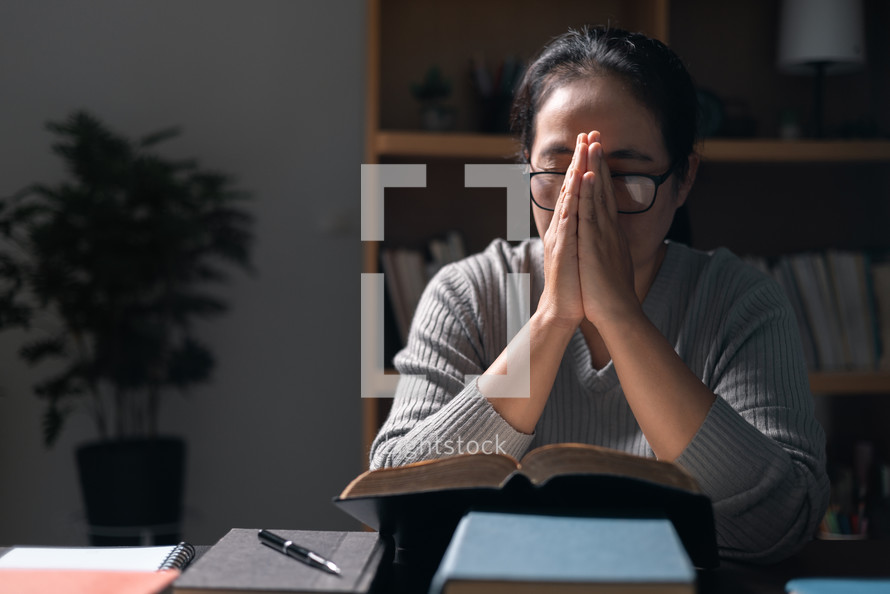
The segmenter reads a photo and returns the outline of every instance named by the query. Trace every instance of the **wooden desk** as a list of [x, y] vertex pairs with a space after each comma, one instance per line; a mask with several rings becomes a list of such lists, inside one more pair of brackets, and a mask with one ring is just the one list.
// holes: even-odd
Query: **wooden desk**
[[725, 561], [715, 570], [699, 572], [699, 594], [745, 594], [752, 593], [777, 594], [784, 593], [784, 585], [791, 579], [801, 577], [890, 577], [890, 540], [836, 541], [816, 540], [809, 544], [798, 555], [776, 564], [764, 566]]

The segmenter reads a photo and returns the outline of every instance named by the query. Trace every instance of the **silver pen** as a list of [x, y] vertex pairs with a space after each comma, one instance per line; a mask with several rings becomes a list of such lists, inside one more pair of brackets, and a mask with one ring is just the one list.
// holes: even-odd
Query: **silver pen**
[[310, 550], [280, 536], [263, 529], [258, 532], [258, 537], [261, 543], [274, 549], [283, 554], [314, 567], [324, 570], [336, 575], [341, 575], [341, 570], [335, 563]]

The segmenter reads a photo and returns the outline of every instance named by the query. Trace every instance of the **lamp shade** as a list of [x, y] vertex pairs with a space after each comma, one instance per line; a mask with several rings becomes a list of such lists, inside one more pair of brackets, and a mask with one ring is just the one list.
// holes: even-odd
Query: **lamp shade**
[[863, 26], [862, 0], [783, 0], [781, 14], [778, 65], [781, 70], [796, 74], [813, 74], [815, 64], [823, 64], [825, 74], [850, 72], [860, 68], [865, 61], [865, 52]]

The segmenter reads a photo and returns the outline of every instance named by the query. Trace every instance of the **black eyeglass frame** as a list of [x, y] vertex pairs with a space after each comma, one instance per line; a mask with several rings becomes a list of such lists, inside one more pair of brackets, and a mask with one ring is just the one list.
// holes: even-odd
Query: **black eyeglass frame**
[[[647, 178], [654, 182], [655, 186], [651, 201], [645, 209], [632, 211], [617, 210], [618, 214], [642, 214], [651, 209], [654, 205], [659, 187], [674, 173], [677, 168], [677, 164], [673, 164], [664, 174], [658, 175], [653, 175], [637, 173], [613, 173], [610, 175], [611, 179], [625, 177], [642, 177]], [[547, 171], [529, 171], [530, 193], [530, 197], [535, 206], [544, 210], [553, 212], [555, 209], [542, 206], [535, 199], [531, 187], [531, 178], [537, 175], [546, 174], [557, 175], [561, 172]], [[564, 172], [560, 174], [564, 176], [568, 173]]]

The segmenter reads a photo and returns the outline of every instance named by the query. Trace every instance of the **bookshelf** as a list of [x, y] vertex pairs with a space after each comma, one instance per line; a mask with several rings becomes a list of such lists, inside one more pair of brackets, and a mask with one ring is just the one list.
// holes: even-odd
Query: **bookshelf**
[[[780, 74], [774, 66], [779, 3], [772, 0], [711, 3], [681, 0], [554, 0], [543, 6], [531, 0], [457, 0], [447, 3], [400, 0], [368, 0], [366, 135], [365, 163], [426, 163], [429, 169], [427, 190], [387, 190], [386, 243], [363, 243], [363, 271], [378, 272], [380, 248], [389, 245], [411, 245], [451, 229], [467, 204], [485, 204], [483, 216], [465, 218], [469, 228], [463, 228], [468, 252], [478, 251], [496, 236], [503, 236], [503, 202], [485, 199], [494, 190], [462, 189], [462, 165], [469, 163], [509, 163], [517, 148], [513, 138], [504, 134], [480, 133], [475, 123], [478, 110], [466, 68], [473, 55], [495, 60], [511, 54], [525, 60], [567, 27], [607, 22], [653, 35], [671, 44], [684, 59], [698, 84], [725, 99], [727, 113], [741, 114], [756, 124], [752, 136], [744, 138], [707, 138], [701, 146], [702, 166], [688, 203], [693, 246], [708, 250], [723, 245], [738, 253], [774, 257], [798, 251], [836, 247], [855, 249], [890, 249], [890, 139], [778, 140], [779, 112], [790, 106], [798, 109], [805, 124], [811, 97], [811, 79]], [[879, 107], [890, 103], [890, 48], [870, 44], [868, 69], [859, 74], [827, 79], [825, 100], [826, 130], [841, 130], [845, 120], [871, 118], [879, 130], [890, 131], [890, 111]], [[457, 115], [453, 132], [420, 131], [420, 117], [409, 87], [434, 63], [451, 79]], [[820, 396], [865, 395], [881, 399], [890, 394], [890, 372], [815, 372], [810, 375], [811, 390]], [[391, 400], [364, 400], [364, 460], [373, 437], [388, 412]], [[890, 25], [890, 10], [878, 0], [866, 0], [867, 39], [879, 40]], [[419, 203], [436, 210], [409, 212]], [[488, 226], [474, 226], [479, 218], [490, 218]]]
[[[733, 163], [890, 163], [890, 140], [846, 140], [838, 141], [759, 139], [706, 139], [699, 150], [703, 160], [710, 162]], [[508, 159], [518, 148], [512, 136], [454, 132], [438, 133], [417, 131], [381, 130], [374, 136], [374, 151], [377, 158], [396, 157], [493, 159]]]
[[708, 139], [703, 144], [701, 152], [703, 159], [707, 162], [717, 162], [741, 164], [746, 163], [833, 163], [837, 164], [850, 163], [890, 163], [890, 141], [880, 140], [789, 140], [767, 139], [742, 139], [732, 140]]
[[830, 395], [834, 396], [855, 395], [890, 395], [890, 372], [854, 372], [811, 372], [809, 376], [811, 391], [817, 395]]

